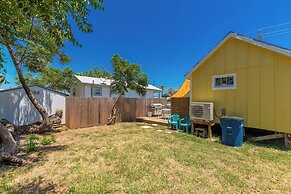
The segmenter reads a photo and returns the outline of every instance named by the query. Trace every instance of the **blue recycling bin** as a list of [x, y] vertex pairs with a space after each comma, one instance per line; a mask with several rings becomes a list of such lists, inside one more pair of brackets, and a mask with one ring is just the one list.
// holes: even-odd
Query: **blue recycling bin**
[[220, 118], [220, 123], [222, 131], [222, 142], [224, 145], [233, 146], [241, 146], [243, 143], [243, 123], [244, 119], [240, 117], [230, 116], [225, 116]]

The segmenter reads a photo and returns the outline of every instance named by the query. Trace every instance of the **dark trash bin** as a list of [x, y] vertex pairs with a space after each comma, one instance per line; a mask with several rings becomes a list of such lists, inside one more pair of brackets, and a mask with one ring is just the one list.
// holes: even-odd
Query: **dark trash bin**
[[241, 146], [243, 143], [243, 123], [244, 119], [240, 117], [230, 116], [225, 116], [220, 118], [220, 123], [222, 131], [222, 142], [224, 145], [233, 146]]

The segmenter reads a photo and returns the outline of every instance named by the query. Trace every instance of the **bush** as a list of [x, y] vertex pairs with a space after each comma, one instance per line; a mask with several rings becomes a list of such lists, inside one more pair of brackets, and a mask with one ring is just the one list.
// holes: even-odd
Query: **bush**
[[44, 137], [40, 140], [40, 144], [45, 145], [49, 145], [55, 142], [55, 138], [52, 136], [50, 137]]
[[55, 142], [55, 138], [53, 136], [47, 137], [42, 137], [40, 140], [39, 137], [37, 135], [33, 134], [32, 134], [28, 136], [27, 135], [26, 142], [26, 146], [25, 150], [28, 152], [36, 151], [38, 149], [39, 145], [39, 144], [44, 145], [49, 145]]
[[38, 146], [38, 137], [34, 134], [32, 134], [28, 136], [26, 140], [26, 150], [27, 152], [31, 152], [37, 150]]
[[61, 109], [56, 109], [55, 114], [57, 116], [61, 119], [63, 116], [63, 110]]

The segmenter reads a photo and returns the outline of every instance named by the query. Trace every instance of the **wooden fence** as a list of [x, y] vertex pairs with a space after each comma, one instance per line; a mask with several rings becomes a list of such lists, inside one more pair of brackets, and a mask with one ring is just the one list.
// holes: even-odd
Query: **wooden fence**
[[[66, 97], [66, 126], [69, 128], [81, 128], [94, 126], [101, 125], [105, 125], [110, 114], [114, 103], [117, 98], [88, 98], [70, 97]], [[117, 122], [128, 122], [135, 121], [136, 117], [143, 117], [147, 116], [148, 109], [148, 105], [152, 103], [160, 103], [166, 106], [166, 99], [160, 99], [156, 98], [150, 99], [125, 98], [121, 98], [117, 105], [118, 113]]]

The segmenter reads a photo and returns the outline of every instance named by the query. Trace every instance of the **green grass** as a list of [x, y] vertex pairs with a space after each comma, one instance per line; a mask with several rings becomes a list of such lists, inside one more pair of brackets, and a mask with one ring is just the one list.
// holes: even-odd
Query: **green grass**
[[111, 126], [105, 126], [93, 128], [64, 131], [54, 135], [56, 142], [45, 150], [40, 149], [24, 156], [31, 159], [40, 158], [31, 165], [19, 168], [6, 167], [1, 169], [0, 180], [0, 192], [31, 192], [35, 191], [50, 192], [89, 193], [223, 193], [253, 193], [257, 192], [270, 193], [291, 193], [291, 153], [280, 146], [266, 146], [259, 144], [244, 143], [242, 147], [236, 148], [224, 146], [217, 141], [213, 142], [190, 135], [175, 132], [171, 134], [161, 133], [156, 130], [164, 129], [160, 126], [149, 129], [141, 129], [142, 123], [124, 123]]

